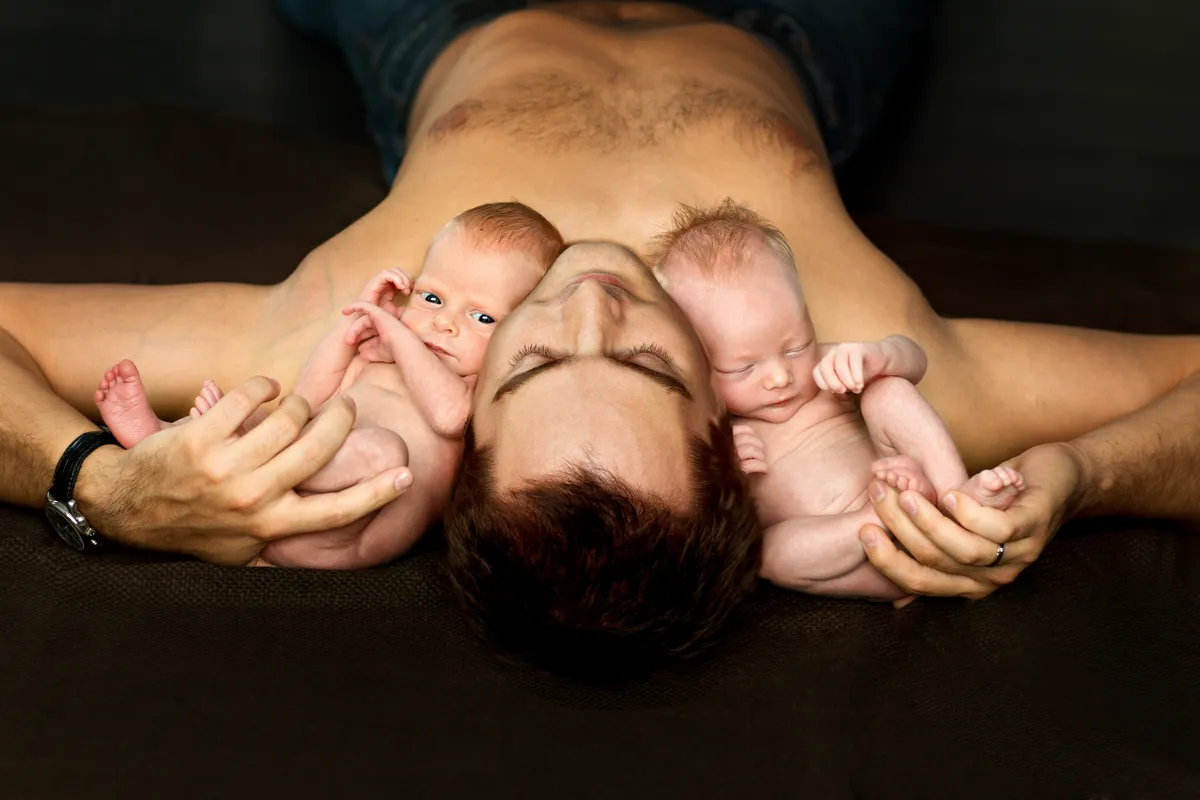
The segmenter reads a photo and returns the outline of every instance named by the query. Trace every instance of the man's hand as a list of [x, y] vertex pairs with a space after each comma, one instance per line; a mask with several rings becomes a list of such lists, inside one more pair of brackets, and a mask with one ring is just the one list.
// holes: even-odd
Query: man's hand
[[[876, 481], [870, 488], [878, 515], [907, 553], [901, 551], [877, 525], [865, 525], [859, 533], [869, 560], [884, 575], [908, 594], [983, 598], [1014, 579], [1037, 559], [1062, 524], [1076, 513], [1080, 492], [1086, 484], [1086, 461], [1072, 444], [1058, 443], [1036, 446], [1004, 464], [1020, 471], [1028, 485], [1005, 512], [983, 506], [960, 492], [951, 490], [943, 500], [950, 518], [915, 491], [897, 492]], [[991, 566], [1001, 544], [1005, 550], [998, 566]]]
[[96, 528], [115, 540], [136, 547], [187, 553], [215, 563], [238, 565], [251, 563], [268, 542], [294, 534], [339, 528], [394, 500], [410, 486], [413, 478], [406, 467], [389, 470], [368, 481], [336, 493], [301, 496], [292, 489], [322, 468], [334, 455], [354, 425], [355, 407], [348, 397], [334, 397], [308, 427], [309, 404], [296, 394], [283, 399], [276, 411], [242, 437], [235, 434], [250, 415], [280, 393], [279, 384], [259, 376], [228, 393], [202, 418], [152, 435], [128, 451], [103, 447], [84, 463], [76, 491], [83, 512]]
[[768, 471], [766, 462], [763, 442], [756, 432], [747, 424], [734, 424], [732, 428], [735, 447], [742, 471], [746, 474], [764, 474]]
[[414, 280], [409, 273], [398, 268], [390, 268], [377, 274], [368, 282], [359, 296], [358, 301], [376, 306], [396, 318], [400, 312], [394, 300], [398, 294], [408, 295], [412, 292]]

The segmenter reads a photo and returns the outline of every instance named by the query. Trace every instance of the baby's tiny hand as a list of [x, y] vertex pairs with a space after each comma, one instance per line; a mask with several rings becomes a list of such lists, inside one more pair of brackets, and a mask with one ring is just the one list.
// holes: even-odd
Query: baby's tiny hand
[[360, 343], [358, 347], [358, 354], [368, 361], [379, 363], [394, 363], [394, 359], [390, 350], [378, 336], [372, 335]]
[[764, 474], [768, 471], [766, 462], [763, 442], [756, 432], [748, 425], [736, 424], [732, 426], [735, 447], [742, 471], [747, 474]]
[[358, 346], [367, 340], [379, 337], [379, 331], [372, 316], [371, 312], [381, 310], [372, 304], [360, 301], [342, 309], [342, 314], [347, 316], [356, 314], [358, 315], [346, 332], [345, 340], [346, 344]]
[[410, 274], [400, 268], [390, 268], [375, 275], [364, 289], [359, 298], [359, 302], [366, 302], [379, 307], [393, 316], [397, 316], [399, 312], [395, 302], [397, 294], [409, 295], [413, 289], [414, 281]]
[[886, 358], [881, 345], [877, 342], [852, 342], [833, 345], [823, 357], [813, 372], [814, 380], [821, 389], [841, 396], [849, 392], [857, 394], [862, 392], [866, 384], [876, 377]]

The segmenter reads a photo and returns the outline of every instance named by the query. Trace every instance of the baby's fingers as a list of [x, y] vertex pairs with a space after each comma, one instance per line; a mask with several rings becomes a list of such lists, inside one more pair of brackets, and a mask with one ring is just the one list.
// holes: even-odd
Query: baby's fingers
[[376, 334], [375, 328], [371, 318], [367, 316], [363, 316], [354, 321], [351, 326], [347, 331], [346, 336], [344, 340], [346, 344], [352, 345], [356, 345], [365, 339], [370, 338]]

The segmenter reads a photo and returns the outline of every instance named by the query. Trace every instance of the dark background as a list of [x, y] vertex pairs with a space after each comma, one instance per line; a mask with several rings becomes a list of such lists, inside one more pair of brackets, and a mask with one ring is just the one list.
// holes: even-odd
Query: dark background
[[[443, 590], [435, 536], [409, 559], [360, 573], [220, 568], [172, 556], [117, 551], [88, 557], [65, 550], [36, 511], [0, 506], [0, 798], [425, 797], [668, 798], [1200, 798], [1200, 534], [1182, 525], [1117, 519], [1069, 524], [1021, 579], [985, 601], [920, 600], [906, 609], [789, 594], [763, 585], [710, 658], [619, 686], [584, 686], [498, 659], [472, 636]], [[872, 239], [910, 273], [943, 313], [1036, 320], [1159, 333], [1200, 333], [1200, 233], [1195, 223], [1200, 165], [1200, 4], [1192, 0], [950, 0], [925, 66], [844, 186], [852, 208]], [[337, 54], [294, 35], [274, 18], [265, 0], [0, 1], [0, 280], [277, 281], [311, 248], [350, 223], [382, 196], [383, 187], [354, 93]]]

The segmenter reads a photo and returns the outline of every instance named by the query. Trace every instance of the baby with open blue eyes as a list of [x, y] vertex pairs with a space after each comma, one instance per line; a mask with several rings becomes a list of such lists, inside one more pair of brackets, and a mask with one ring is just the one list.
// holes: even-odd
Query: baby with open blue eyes
[[[296, 489], [305, 493], [333, 492], [352, 486], [392, 467], [409, 466], [413, 481], [404, 494], [372, 515], [339, 529], [299, 535], [271, 543], [263, 552], [259, 563], [281, 566], [350, 569], [382, 564], [405, 552], [441, 514], [462, 456], [462, 440], [478, 371], [494, 327], [533, 289], [564, 247], [560, 234], [545, 218], [524, 204], [509, 202], [477, 206], [452, 219], [432, 241], [417, 279], [401, 269], [387, 269], [374, 277], [306, 361], [293, 391], [307, 400], [314, 415], [338, 393], [354, 399], [358, 414], [352, 431], [331, 461]], [[95, 396], [104, 421], [126, 448], [171, 424], [155, 417], [134, 366], [128, 359], [107, 372]], [[207, 381], [189, 417], [198, 418], [222, 397], [219, 387]], [[408, 303], [398, 308], [397, 295], [409, 295]]]

